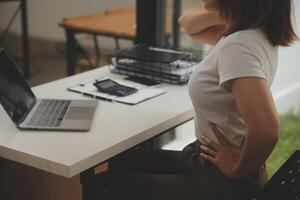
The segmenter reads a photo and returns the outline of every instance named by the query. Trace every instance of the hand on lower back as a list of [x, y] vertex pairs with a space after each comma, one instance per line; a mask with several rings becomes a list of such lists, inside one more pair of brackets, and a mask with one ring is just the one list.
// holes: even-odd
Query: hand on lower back
[[239, 160], [241, 153], [241, 149], [237, 148], [230, 144], [217, 128], [215, 125], [211, 125], [214, 132], [220, 143], [221, 144], [217, 144], [211, 140], [211, 139], [206, 136], [202, 136], [203, 145], [200, 146], [201, 153], [200, 156], [207, 160], [208, 160], [218, 167], [221, 172], [226, 176], [233, 179], [237, 179], [241, 177], [236, 173], [236, 171], [235, 170]]

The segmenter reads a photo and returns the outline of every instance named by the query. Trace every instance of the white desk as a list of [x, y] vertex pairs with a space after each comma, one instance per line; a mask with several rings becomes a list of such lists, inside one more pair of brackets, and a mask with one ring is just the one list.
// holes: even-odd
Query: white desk
[[[114, 103], [100, 100], [98, 105], [90, 132], [76, 132], [22, 131], [18, 130], [11, 121], [1, 106], [0, 111], [0, 157], [8, 159], [64, 177], [70, 177], [79, 174], [108, 159], [180, 124], [192, 119], [193, 115], [192, 105], [189, 97], [186, 85], [182, 86], [163, 84], [162, 89], [167, 91], [167, 93], [133, 106], [118, 103]], [[101, 76], [108, 76], [114, 78], [121, 78], [121, 76], [109, 73], [108, 66], [98, 69], [49, 83], [33, 88], [35, 95], [39, 98], [63, 98], [86, 99], [90, 98], [79, 94], [67, 91], [66, 88], [75, 84], [95, 79]]]

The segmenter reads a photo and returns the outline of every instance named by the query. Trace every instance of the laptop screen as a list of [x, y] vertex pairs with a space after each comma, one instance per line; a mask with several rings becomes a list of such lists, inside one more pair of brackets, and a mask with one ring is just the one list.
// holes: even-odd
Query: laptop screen
[[36, 99], [34, 95], [29, 87], [26, 83], [20, 72], [18, 70], [15, 63], [6, 53], [4, 49], [0, 49], [0, 102], [5, 110], [11, 118], [15, 123], [19, 123], [22, 118], [34, 104]]

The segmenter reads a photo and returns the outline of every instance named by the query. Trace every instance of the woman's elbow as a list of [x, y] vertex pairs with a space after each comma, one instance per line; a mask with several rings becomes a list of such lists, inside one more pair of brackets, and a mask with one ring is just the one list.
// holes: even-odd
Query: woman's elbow
[[260, 138], [271, 145], [276, 145], [280, 137], [281, 130], [281, 126], [279, 121], [277, 121], [270, 123], [266, 123], [262, 125], [258, 125], [252, 128], [250, 128], [250, 132], [254, 133], [256, 136], [256, 137]]
[[270, 129], [267, 134], [268, 136], [268, 138], [270, 142], [271, 143], [275, 146], [279, 140], [280, 138], [280, 128], [272, 128], [274, 129]]
[[196, 32], [196, 30], [194, 30], [193, 24], [192, 24], [190, 19], [188, 19], [190, 18], [184, 15], [183, 14], [180, 18], [179, 16], [178, 22], [180, 25], [184, 30], [187, 34], [195, 34]]
[[276, 144], [280, 138], [281, 132], [281, 125], [280, 120], [278, 117], [275, 121], [274, 119], [274, 122], [270, 124], [270, 128], [271, 127], [269, 131], [269, 133], [271, 140], [275, 142]]
[[183, 28], [186, 33], [188, 29], [188, 20], [187, 20], [185, 15], [183, 15], [179, 17], [178, 21], [179, 25]]
[[185, 22], [184, 17], [186, 16], [183, 15], [178, 18], [178, 23], [182, 26], [184, 26], [184, 20]]

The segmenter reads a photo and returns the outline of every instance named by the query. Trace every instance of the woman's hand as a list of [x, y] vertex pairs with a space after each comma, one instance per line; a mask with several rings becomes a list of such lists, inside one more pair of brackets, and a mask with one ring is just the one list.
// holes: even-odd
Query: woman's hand
[[211, 124], [211, 127], [215, 135], [219, 141], [220, 145], [214, 142], [206, 136], [202, 136], [202, 141], [203, 139], [204, 144], [200, 146], [201, 151], [200, 156], [205, 159], [208, 160], [218, 167], [221, 172], [226, 176], [233, 179], [237, 179], [241, 177], [237, 173], [236, 175], [236, 170], [237, 164], [240, 158], [241, 152], [241, 150], [231, 145], [218, 129], [215, 124]]

